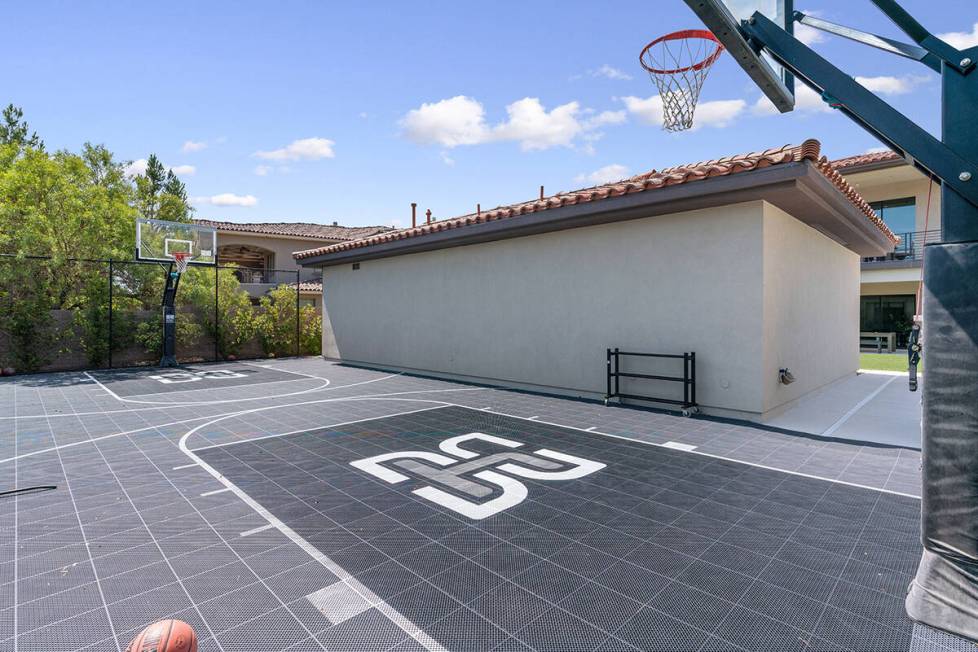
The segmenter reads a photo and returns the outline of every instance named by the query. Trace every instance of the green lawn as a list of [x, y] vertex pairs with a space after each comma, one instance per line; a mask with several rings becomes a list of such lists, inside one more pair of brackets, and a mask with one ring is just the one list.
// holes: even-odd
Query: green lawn
[[[887, 354], [865, 353], [860, 353], [860, 368], [869, 370], [890, 371], [897, 371], [904, 372], [908, 371], [908, 363], [906, 351], [901, 353]], [[923, 370], [923, 360], [918, 366], [918, 371]]]

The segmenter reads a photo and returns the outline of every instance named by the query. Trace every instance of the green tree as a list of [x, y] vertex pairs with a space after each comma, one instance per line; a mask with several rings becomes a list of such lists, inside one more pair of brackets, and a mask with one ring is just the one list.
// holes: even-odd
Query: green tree
[[[244, 345], [254, 337], [256, 328], [256, 315], [248, 293], [242, 289], [233, 269], [220, 269], [217, 273], [218, 286], [216, 298], [214, 287], [214, 272], [208, 269], [191, 268], [181, 280], [180, 295], [200, 315], [204, 332], [216, 341], [220, 357], [226, 359], [230, 356], [238, 356]], [[215, 316], [215, 299], [218, 303]], [[187, 281], [187, 287], [183, 285]]]
[[192, 209], [189, 204], [185, 186], [171, 170], [166, 169], [155, 154], [151, 154], [147, 160], [147, 165], [144, 173], [135, 177], [137, 204], [140, 214], [144, 217], [162, 220], [188, 222], [192, 214]]
[[[260, 310], [256, 316], [257, 332], [265, 354], [271, 356], [296, 355], [297, 304], [296, 288], [283, 283], [260, 298]], [[318, 354], [321, 350], [321, 318], [312, 306], [302, 306], [299, 313], [299, 334], [300, 354]]]
[[35, 132], [31, 132], [28, 123], [23, 120], [23, 112], [21, 108], [15, 106], [11, 103], [2, 111], [2, 122], [0, 122], [0, 145], [14, 145], [19, 148], [43, 149], [44, 145]]

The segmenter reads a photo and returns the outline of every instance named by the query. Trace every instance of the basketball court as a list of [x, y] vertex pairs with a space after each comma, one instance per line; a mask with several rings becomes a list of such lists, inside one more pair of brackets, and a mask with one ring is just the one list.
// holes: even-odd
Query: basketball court
[[56, 485], [56, 489], [9, 496], [0, 501], [4, 608], [0, 613], [0, 649], [120, 649], [148, 623], [171, 616], [190, 623], [201, 637], [201, 650], [490, 650], [649, 649], [966, 650], [969, 645], [907, 620], [902, 599], [919, 557], [919, 452], [912, 449], [832, 440], [699, 417], [693, 418], [361, 369], [309, 358], [111, 372], [27, 376], [0, 381], [2, 464], [18, 486]]

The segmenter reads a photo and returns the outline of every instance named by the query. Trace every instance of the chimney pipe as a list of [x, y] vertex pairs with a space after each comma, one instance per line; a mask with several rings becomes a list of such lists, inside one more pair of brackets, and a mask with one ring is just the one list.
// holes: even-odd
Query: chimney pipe
[[411, 212], [412, 228], [416, 228], [416, 210], [417, 204], [413, 202], [411, 204]]
[[544, 187], [542, 184], [540, 187], [540, 193], [539, 197], [541, 201], [542, 200], [544, 199]]
[[427, 209], [426, 214], [426, 224], [430, 224], [432, 220], [431, 218], [432, 212], [430, 209]]
[[477, 203], [477, 217], [481, 217], [481, 204]]

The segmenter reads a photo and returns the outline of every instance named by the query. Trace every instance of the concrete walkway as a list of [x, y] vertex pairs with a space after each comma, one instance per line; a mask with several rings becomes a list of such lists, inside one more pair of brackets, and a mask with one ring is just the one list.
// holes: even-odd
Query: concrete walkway
[[914, 393], [908, 391], [908, 375], [888, 372], [860, 371], [856, 376], [832, 384], [803, 397], [783, 412], [763, 422], [768, 425], [825, 436], [901, 446], [919, 449], [921, 445], [920, 425], [921, 415], [921, 389]]

